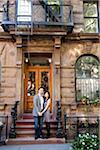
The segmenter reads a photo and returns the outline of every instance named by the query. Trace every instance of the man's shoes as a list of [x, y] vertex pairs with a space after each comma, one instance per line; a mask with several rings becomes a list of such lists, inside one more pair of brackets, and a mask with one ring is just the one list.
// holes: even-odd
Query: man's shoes
[[39, 139], [37, 138], [39, 137], [35, 136], [35, 140]]
[[50, 138], [50, 135], [46, 135], [46, 139]]
[[38, 136], [42, 139], [44, 139], [44, 136], [42, 135]]

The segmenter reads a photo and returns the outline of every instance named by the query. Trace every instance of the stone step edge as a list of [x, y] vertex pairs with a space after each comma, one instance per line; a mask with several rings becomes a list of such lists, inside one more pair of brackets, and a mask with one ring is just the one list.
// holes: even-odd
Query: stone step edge
[[[17, 123], [22, 122], [34, 122], [34, 119], [19, 119], [16, 121], [16, 123], [19, 122]], [[50, 123], [57, 123], [57, 121], [51, 120], [50, 119]]]
[[[18, 130], [20, 131], [16, 131], [16, 134], [21, 134], [19, 135], [24, 134], [34, 134], [35, 132], [35, 130], [31, 131], [33, 130], [29, 131], [22, 131]], [[51, 131], [51, 134], [56, 133], [56, 131], [55, 129], [52, 133]], [[44, 133], [44, 130], [43, 131]], [[46, 131], [45, 130], [45, 132], [46, 132]]]
[[[16, 125], [16, 129], [20, 128], [21, 129], [26, 128], [24, 129], [29, 128], [30, 128], [34, 129], [34, 125]], [[57, 125], [50, 125], [51, 130], [53, 128], [57, 128]], [[46, 128], [45, 124], [43, 127], [44, 128]]]
[[35, 140], [34, 138], [29, 138], [31, 137], [27, 138], [29, 137], [25, 138], [19, 138], [13, 139], [9, 139], [7, 143], [9, 145], [15, 145], [16, 142], [16, 146], [18, 143], [18, 145], [23, 144], [60, 144], [65, 143], [65, 139], [63, 138], [55, 138], [43, 139], [39, 139]]

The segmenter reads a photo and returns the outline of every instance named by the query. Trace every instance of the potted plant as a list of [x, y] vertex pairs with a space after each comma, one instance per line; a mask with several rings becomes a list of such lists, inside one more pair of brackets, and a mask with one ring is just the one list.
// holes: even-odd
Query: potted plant
[[85, 133], [83, 134], [79, 134], [78, 136], [74, 141], [72, 145], [73, 149], [74, 150], [98, 150], [98, 147], [99, 145], [97, 136], [93, 134], [91, 136], [89, 133]]
[[92, 99], [90, 102], [90, 104], [94, 104], [95, 105], [100, 104], [100, 98], [94, 98], [96, 99]]
[[84, 104], [89, 104], [89, 100], [90, 101], [88, 97], [86, 96], [82, 96], [81, 99], [81, 103]]

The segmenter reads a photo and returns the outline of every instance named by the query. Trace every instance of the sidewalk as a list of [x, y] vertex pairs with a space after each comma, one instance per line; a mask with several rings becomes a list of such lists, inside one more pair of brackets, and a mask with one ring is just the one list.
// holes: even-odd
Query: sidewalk
[[15, 145], [11, 146], [11, 145], [0, 146], [0, 150], [72, 150], [71, 145], [72, 144], [41, 144], [39, 145]]

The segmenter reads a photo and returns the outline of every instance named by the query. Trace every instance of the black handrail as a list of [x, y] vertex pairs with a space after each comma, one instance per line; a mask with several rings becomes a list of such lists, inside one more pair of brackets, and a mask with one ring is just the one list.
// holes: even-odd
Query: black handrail
[[62, 114], [61, 109], [61, 101], [59, 101], [61, 100], [57, 101], [57, 118], [56, 116], [57, 122], [57, 128], [56, 137], [59, 138], [63, 138], [64, 134], [63, 134], [62, 121], [61, 117], [62, 119], [61, 114], [62, 116], [61, 112]]
[[5, 144], [6, 144], [7, 141], [9, 137], [9, 122], [10, 116], [6, 115], [0, 115], [0, 123], [1, 121], [0, 128], [0, 145]]
[[12, 123], [11, 127], [10, 128], [9, 137], [12, 138], [16, 138], [16, 127], [17, 113], [17, 109], [19, 101], [16, 101], [14, 106], [11, 111]]

